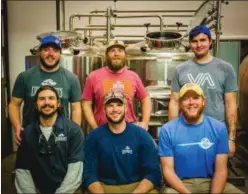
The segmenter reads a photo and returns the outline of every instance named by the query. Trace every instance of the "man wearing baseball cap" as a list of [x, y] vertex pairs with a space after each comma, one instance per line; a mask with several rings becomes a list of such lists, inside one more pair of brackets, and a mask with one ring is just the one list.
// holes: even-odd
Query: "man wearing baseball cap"
[[[47, 85], [53, 86], [57, 90], [62, 104], [65, 108], [65, 116], [68, 117], [71, 115], [71, 119], [78, 124], [81, 125], [81, 89], [78, 78], [71, 72], [61, 66], [60, 67], [61, 51], [61, 41], [57, 37], [50, 35], [43, 37], [40, 41], [39, 53], [40, 57], [40, 63], [28, 70], [19, 74], [15, 82], [12, 94], [12, 98], [9, 107], [9, 114], [12, 125], [15, 131], [16, 142], [18, 146], [21, 141], [20, 134], [24, 127], [26, 127], [31, 123], [37, 119], [37, 114], [35, 110], [34, 103], [34, 97], [36, 93], [40, 86]], [[23, 101], [24, 102], [23, 113], [22, 115], [23, 121], [21, 124], [20, 117], [20, 108]], [[69, 115], [69, 102], [71, 106], [70, 108], [71, 112]]]
[[[83, 92], [82, 97], [83, 101], [82, 104], [83, 112], [85, 116], [86, 120], [92, 130], [101, 125], [107, 123], [107, 119], [104, 113], [104, 95], [108, 92], [114, 89], [123, 90], [126, 96], [127, 104], [127, 113], [125, 117], [125, 120], [132, 123], [135, 122], [140, 126], [147, 130], [150, 118], [151, 108], [151, 101], [148, 92], [146, 91], [142, 82], [138, 75], [133, 71], [127, 69], [126, 64], [126, 56], [125, 45], [122, 41], [118, 40], [110, 41], [106, 48], [105, 59], [105, 66], [100, 69], [91, 72], [87, 78]], [[134, 98], [138, 99], [141, 103], [142, 120], [137, 122], [137, 119], [134, 111], [133, 104]], [[94, 107], [92, 107], [94, 101]]]
[[107, 123], [91, 131], [87, 137], [85, 145], [85, 155], [83, 175], [83, 186], [91, 193], [159, 193], [153, 188], [160, 185], [161, 175], [156, 149], [152, 138], [147, 131], [143, 130], [141, 127], [125, 121], [125, 115], [127, 112], [127, 101], [124, 92], [120, 90], [113, 90], [105, 94], [103, 101], [104, 101], [104, 109], [107, 120]]
[[212, 56], [210, 52], [212, 45], [211, 31], [204, 25], [199, 25], [192, 29], [189, 34], [189, 41], [191, 49], [195, 56], [191, 59], [178, 66], [172, 80], [171, 90], [172, 90], [169, 106], [169, 121], [177, 117], [179, 113], [179, 108], [178, 104], [179, 100], [179, 92], [181, 87], [186, 83], [198, 83], [203, 90], [207, 100], [207, 104], [204, 113], [226, 124], [229, 134], [229, 143], [230, 151], [229, 156], [232, 156], [235, 152], [236, 123], [237, 117], [236, 93], [238, 89], [236, 74], [231, 64], [221, 59]]
[[228, 136], [226, 126], [224, 123], [203, 114], [203, 111], [206, 105], [206, 98], [200, 86], [194, 83], [187, 83], [179, 90], [179, 107], [181, 112], [180, 116], [162, 126], [159, 138], [158, 154], [160, 158], [161, 166], [163, 170], [163, 175], [168, 184], [169, 187], [166, 188], [165, 193], [244, 193], [232, 185], [226, 182], [227, 176], [227, 162], [229, 149], [228, 142]]

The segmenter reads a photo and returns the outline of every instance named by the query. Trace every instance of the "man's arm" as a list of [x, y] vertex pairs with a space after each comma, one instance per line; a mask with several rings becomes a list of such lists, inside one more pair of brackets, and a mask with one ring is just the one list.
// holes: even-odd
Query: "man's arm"
[[80, 126], [81, 126], [82, 118], [81, 102], [80, 101], [78, 102], [71, 103], [71, 119], [75, 122]]
[[180, 193], [190, 193], [190, 192], [185, 186], [178, 176], [176, 174], [174, 170], [174, 157], [160, 157], [160, 161], [163, 173], [163, 175], [165, 178], [167, 182], [171, 187]]
[[149, 122], [150, 120], [151, 110], [152, 108], [150, 96], [149, 95], [147, 96], [143, 99], [141, 100], [142, 114], [142, 121], [137, 123], [139, 124], [138, 125], [146, 129], [147, 131], [148, 129]]
[[84, 141], [84, 137], [81, 128], [79, 128], [75, 123], [74, 125], [76, 126], [71, 126], [71, 129], [69, 130], [68, 141], [68, 149], [67, 153], [68, 169], [63, 181], [60, 186], [56, 191], [55, 193], [72, 193], [76, 191], [80, 186], [82, 182], [83, 164], [83, 159], [84, 155], [83, 151]]
[[215, 170], [214, 175], [211, 186], [211, 193], [222, 193], [225, 186], [226, 181], [227, 177], [227, 158], [228, 158], [227, 154], [218, 154], [216, 155], [215, 164]]
[[19, 193], [36, 193], [36, 188], [32, 178], [31, 174], [29, 170], [21, 169], [16, 169], [15, 172], [15, 186], [18, 194]]
[[140, 176], [143, 178], [133, 192], [134, 193], [147, 193], [156, 186], [159, 186], [161, 182], [161, 173], [159, 165], [159, 161], [157, 155], [157, 150], [154, 143], [153, 139], [151, 137], [148, 132], [142, 131], [141, 130], [139, 142], [140, 142], [138, 153], [139, 155], [140, 167], [139, 167], [141, 174]]
[[11, 123], [15, 131], [15, 140], [17, 145], [19, 146], [21, 141], [21, 139], [20, 134], [23, 129], [22, 124], [21, 126], [20, 115], [20, 108], [23, 101], [23, 99], [21, 98], [12, 97], [9, 106], [9, 115]]
[[103, 187], [101, 186], [100, 182], [95, 182], [91, 184], [90, 184], [88, 188], [89, 192], [92, 193], [104, 193]]
[[95, 131], [91, 131], [93, 132], [90, 132], [86, 139], [85, 146], [85, 150], [84, 148], [85, 154], [84, 162], [83, 177], [83, 186], [88, 189], [91, 193], [104, 193], [104, 191], [99, 181], [98, 174], [98, 159], [98, 153], [99, 149], [97, 145], [98, 139], [92, 133], [96, 132]]
[[94, 129], [98, 127], [97, 123], [96, 122], [92, 108], [92, 101], [88, 100], [83, 100], [82, 102], [82, 106], [83, 114], [88, 124], [90, 125], [91, 129]]
[[31, 173], [31, 165], [33, 162], [32, 158], [32, 154], [30, 152], [30, 147], [27, 142], [25, 136], [24, 132], [22, 136], [22, 141], [19, 147], [18, 148], [16, 155], [15, 174], [15, 186], [18, 194], [19, 193], [36, 193], [36, 187], [33, 180]]
[[152, 189], [153, 189], [154, 186], [152, 182], [146, 179], [143, 179], [136, 188], [133, 192], [134, 193], [146, 193], [150, 191]]
[[229, 146], [230, 151], [229, 155], [232, 156], [234, 155], [236, 149], [235, 144], [235, 142], [231, 140], [230, 139], [235, 139], [236, 135], [236, 131], [237, 113], [236, 95], [236, 92], [231, 92], [229, 93], [225, 93], [225, 108], [226, 120], [229, 133]]
[[59, 188], [57, 189], [55, 193], [72, 193], [76, 191], [80, 186], [82, 182], [83, 163], [83, 162], [80, 161], [75, 163], [70, 163], [68, 166], [67, 172], [65, 177]]
[[179, 102], [178, 104], [179, 98], [179, 94], [175, 92], [171, 91], [171, 94], [169, 104], [168, 117], [169, 121], [174, 119], [174, 118], [178, 117], [179, 113]]

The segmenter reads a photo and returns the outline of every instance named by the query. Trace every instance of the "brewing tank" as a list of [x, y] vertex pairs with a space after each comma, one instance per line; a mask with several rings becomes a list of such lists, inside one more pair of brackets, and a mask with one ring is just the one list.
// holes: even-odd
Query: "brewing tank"
[[90, 72], [91, 72], [102, 67], [103, 65], [103, 57], [99, 55], [92, 53], [82, 53], [78, 55], [65, 55], [61, 58], [62, 62], [61, 65], [65, 68], [74, 73], [78, 78], [81, 86], [81, 90], [83, 91], [83, 89], [86, 79]]
[[[158, 138], [159, 132], [161, 126], [168, 121], [168, 106], [171, 92], [170, 89], [172, 79], [175, 73], [177, 67], [184, 62], [193, 57], [193, 53], [189, 52], [182, 52], [177, 49], [169, 49], [165, 50], [152, 50], [148, 52], [141, 56], [133, 55], [129, 54], [128, 59], [128, 68], [134, 71], [138, 74], [142, 81], [151, 98], [152, 104], [152, 111], [150, 119], [149, 127], [151, 135], [155, 138]], [[137, 116], [142, 117], [141, 112], [141, 107], [138, 101], [135, 101], [134, 106], [135, 111]]]
[[139, 75], [142, 81], [145, 86], [154, 85], [159, 85], [170, 86], [174, 74], [177, 66], [181, 64], [194, 56], [193, 53], [189, 52], [182, 52], [178, 50], [152, 50], [149, 52], [145, 53], [145, 55], [141, 56], [135, 56], [129, 55], [128, 58], [128, 67]]
[[242, 62], [240, 66], [239, 77], [239, 111], [240, 119], [243, 129], [245, 129], [248, 133], [248, 55], [247, 55]]

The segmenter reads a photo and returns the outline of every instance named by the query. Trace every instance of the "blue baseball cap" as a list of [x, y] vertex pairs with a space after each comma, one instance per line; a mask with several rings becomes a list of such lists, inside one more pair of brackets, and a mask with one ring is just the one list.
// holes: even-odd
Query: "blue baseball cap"
[[191, 30], [189, 34], [189, 38], [190, 40], [194, 37], [201, 33], [202, 33], [208, 36], [209, 39], [211, 39], [211, 33], [209, 29], [209, 28], [204, 25], [199, 25], [197, 26], [192, 29]]
[[53, 44], [59, 49], [61, 49], [62, 48], [61, 43], [61, 42], [57, 37], [52, 35], [48, 35], [48, 36], [43, 37], [40, 42], [41, 42], [40, 44], [40, 48], [44, 46], [45, 45], [49, 44]]

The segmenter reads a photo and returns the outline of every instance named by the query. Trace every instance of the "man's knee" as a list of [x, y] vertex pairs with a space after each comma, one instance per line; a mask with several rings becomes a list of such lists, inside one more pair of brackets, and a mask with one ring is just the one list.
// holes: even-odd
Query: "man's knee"
[[161, 192], [164, 193], [178, 193], [176, 190], [169, 187], [167, 187]]

